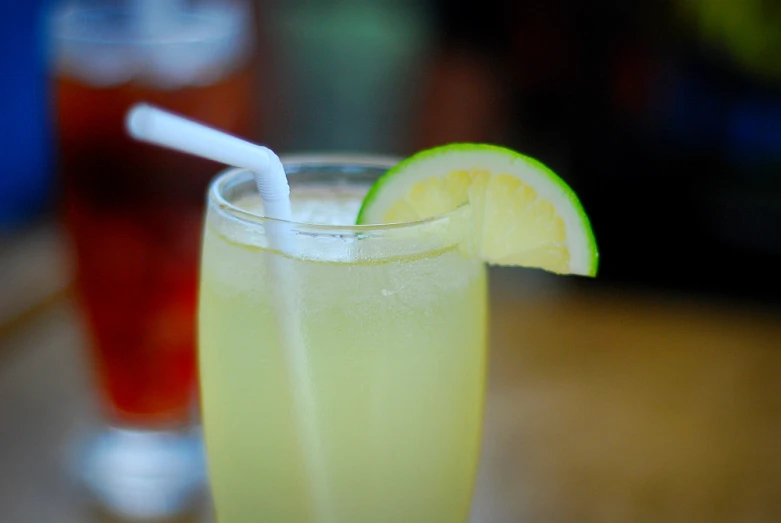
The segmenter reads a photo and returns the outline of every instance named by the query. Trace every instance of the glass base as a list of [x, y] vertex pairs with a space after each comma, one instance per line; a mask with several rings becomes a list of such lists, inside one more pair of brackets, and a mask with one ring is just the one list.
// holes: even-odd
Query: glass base
[[206, 472], [204, 450], [200, 430], [190, 429], [183, 431], [150, 431], [113, 427], [107, 427], [85, 439], [80, 446], [74, 464], [74, 475], [93, 502], [104, 510], [128, 519], [157, 519], [166, 518], [189, 511], [202, 500], [206, 484]]

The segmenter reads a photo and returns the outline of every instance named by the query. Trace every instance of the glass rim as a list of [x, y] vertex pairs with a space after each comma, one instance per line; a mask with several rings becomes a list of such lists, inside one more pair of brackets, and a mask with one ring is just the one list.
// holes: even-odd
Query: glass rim
[[[62, 27], [67, 23], [87, 16], [105, 13], [119, 13], [130, 18], [134, 15], [129, 7], [120, 5], [104, 5], [102, 6], [69, 6], [58, 11], [54, 10], [50, 19], [51, 37], [52, 41], [59, 43], [86, 44], [101, 46], [109, 46], [152, 47], [176, 45], [200, 45], [230, 40], [239, 37], [247, 32], [247, 28], [242, 23], [231, 30], [225, 30], [208, 37], [188, 35], [176, 38], [169, 35], [158, 37], [146, 37], [130, 33], [126, 35], [119, 34], [111, 37], [79, 34], [73, 31], [63, 31]], [[177, 18], [210, 22], [214, 21], [213, 17], [197, 12], [182, 11], [176, 14]]]
[[[412, 221], [377, 224], [341, 224], [337, 225], [312, 223], [283, 220], [268, 217], [242, 208], [229, 201], [223, 194], [224, 186], [243, 175], [253, 176], [248, 168], [230, 167], [219, 172], [208, 186], [208, 205], [222, 215], [238, 221], [246, 226], [256, 226], [268, 223], [277, 223], [291, 226], [298, 231], [310, 231], [316, 234], [336, 234], [403, 230], [438, 223], [452, 218], [462, 213], [470, 204], [465, 203], [448, 212]], [[331, 153], [311, 154], [281, 155], [280, 159], [284, 166], [319, 167], [346, 167], [390, 169], [402, 160], [398, 157], [366, 154], [351, 154]]]

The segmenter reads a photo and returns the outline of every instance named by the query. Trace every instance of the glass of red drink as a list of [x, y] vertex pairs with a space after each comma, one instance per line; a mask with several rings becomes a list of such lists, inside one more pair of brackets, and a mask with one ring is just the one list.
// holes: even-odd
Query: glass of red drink
[[[80, 462], [80, 472], [88, 489], [113, 510], [135, 516], [155, 516], [181, 508], [203, 479], [198, 433], [192, 430], [197, 378], [194, 343], [198, 255], [206, 185], [219, 167], [207, 161], [133, 141], [126, 134], [123, 117], [131, 105], [143, 100], [243, 136], [252, 135], [251, 28], [245, 6], [232, 2], [207, 2], [191, 6], [175, 1], [152, 0], [102, 7], [72, 7], [56, 12], [52, 26], [54, 53], [53, 75], [64, 224], [75, 253], [76, 289], [89, 336], [89, 353], [108, 427], [97, 436]], [[123, 460], [153, 464], [142, 473], [166, 477], [167, 485], [148, 483], [152, 502], [137, 502], [145, 496], [133, 491], [134, 503], [122, 503], [122, 492], [106, 492], [110, 485], [130, 485], [134, 479], [121, 477], [132, 473], [115, 465]], [[181, 478], [172, 477], [171, 466], [183, 462]], [[147, 453], [141, 462], [138, 452]]]

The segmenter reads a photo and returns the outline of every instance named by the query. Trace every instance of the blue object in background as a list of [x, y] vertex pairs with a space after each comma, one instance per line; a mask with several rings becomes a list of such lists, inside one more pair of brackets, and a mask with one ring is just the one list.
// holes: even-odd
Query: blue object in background
[[52, 150], [46, 58], [45, 14], [49, 3], [45, 0], [29, 0], [20, 2], [9, 2], [0, 8], [0, 229], [9, 229], [19, 227], [32, 220], [47, 208], [52, 192]]

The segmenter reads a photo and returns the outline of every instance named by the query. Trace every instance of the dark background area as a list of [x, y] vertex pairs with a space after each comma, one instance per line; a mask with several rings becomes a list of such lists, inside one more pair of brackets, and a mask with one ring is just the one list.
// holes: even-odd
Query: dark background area
[[[601, 252], [600, 280], [732, 298], [777, 302], [781, 294], [773, 270], [781, 260], [781, 106], [779, 95], [781, 68], [775, 59], [781, 37], [781, 3], [737, 0], [642, 2], [590, 1], [510, 2], [467, 2], [443, 0], [436, 5], [439, 53], [432, 75], [436, 87], [425, 106], [423, 143], [463, 140], [490, 140], [510, 146], [543, 160], [572, 184], [591, 218]], [[468, 111], [458, 111], [458, 97]], [[465, 84], [460, 93], [453, 83]], [[480, 87], [469, 93], [467, 85]]]

